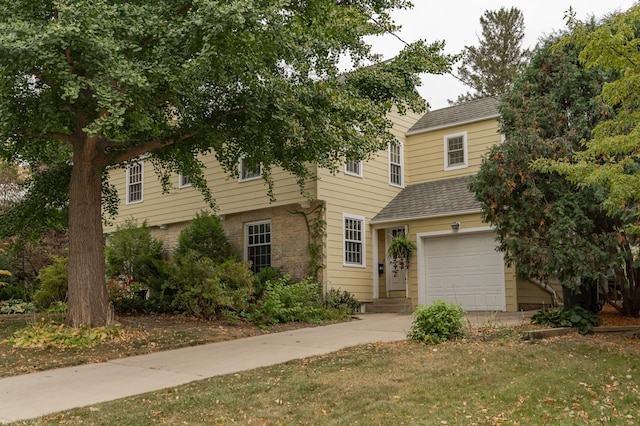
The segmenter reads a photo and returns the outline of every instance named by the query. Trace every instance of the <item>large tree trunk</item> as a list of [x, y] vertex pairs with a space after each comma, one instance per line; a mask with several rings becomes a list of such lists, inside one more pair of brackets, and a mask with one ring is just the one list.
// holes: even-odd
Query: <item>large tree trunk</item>
[[103, 253], [103, 235], [101, 209], [101, 172], [94, 143], [86, 140], [74, 144], [73, 165], [69, 196], [69, 252], [68, 275], [69, 288], [68, 293], [68, 310], [66, 322], [68, 326], [77, 327], [85, 325], [92, 327], [107, 325], [110, 319], [107, 287], [105, 277], [105, 263]]

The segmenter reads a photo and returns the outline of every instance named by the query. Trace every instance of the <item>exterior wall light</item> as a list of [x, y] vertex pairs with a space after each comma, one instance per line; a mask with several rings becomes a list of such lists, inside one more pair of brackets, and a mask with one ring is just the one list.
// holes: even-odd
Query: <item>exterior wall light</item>
[[460, 222], [453, 222], [451, 225], [451, 229], [454, 231], [458, 231], [459, 230], [461, 226]]

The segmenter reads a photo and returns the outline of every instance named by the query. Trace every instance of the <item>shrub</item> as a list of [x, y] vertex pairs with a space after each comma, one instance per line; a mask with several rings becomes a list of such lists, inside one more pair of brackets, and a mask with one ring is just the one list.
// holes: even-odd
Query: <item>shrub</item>
[[328, 310], [324, 308], [321, 298], [320, 285], [314, 280], [309, 278], [297, 283], [292, 284], [289, 274], [277, 280], [267, 282], [264, 295], [248, 318], [252, 321], [260, 325], [290, 322], [319, 322], [331, 316]]
[[24, 287], [8, 269], [4, 269], [2, 264], [0, 264], [0, 301], [6, 300], [17, 299], [23, 299], [27, 298], [29, 294]]
[[266, 267], [261, 269], [256, 273], [254, 275], [254, 293], [252, 298], [254, 302], [260, 300], [263, 296], [267, 286], [267, 282], [271, 281], [275, 281], [282, 278], [284, 275], [280, 268], [274, 267]]
[[45, 267], [51, 264], [52, 255], [63, 257], [68, 254], [68, 237], [66, 231], [47, 230], [37, 240], [27, 240], [16, 237], [11, 238], [7, 241], [9, 245], [5, 254], [8, 258], [11, 266], [2, 268], [2, 269], [10, 269], [25, 294], [31, 295], [37, 285], [37, 277], [40, 271]]
[[415, 340], [427, 343], [440, 343], [450, 339], [462, 336], [464, 329], [464, 312], [461, 307], [437, 299], [432, 305], [427, 306], [419, 305], [414, 313], [414, 320], [407, 336], [410, 340]]
[[206, 212], [202, 212], [197, 214], [187, 227], [181, 232], [177, 245], [174, 252], [174, 258], [179, 263], [183, 257], [190, 252], [194, 252], [199, 255], [204, 256], [212, 260], [214, 264], [220, 264], [234, 257], [230, 244], [224, 232], [221, 220], [216, 216]]
[[253, 288], [253, 277], [248, 264], [229, 260], [219, 265], [214, 265], [213, 260], [207, 257], [203, 257], [191, 251], [185, 254], [180, 264], [175, 265], [173, 273], [165, 288], [166, 294], [172, 294], [174, 307], [179, 310], [201, 318], [210, 318], [223, 316], [233, 320], [244, 313], [248, 307]]
[[68, 282], [67, 268], [68, 258], [66, 257], [51, 256], [54, 263], [40, 270], [37, 278], [40, 284], [39, 289], [34, 293], [33, 300], [34, 304], [39, 308], [45, 310], [55, 302], [63, 302], [67, 300]]
[[134, 220], [128, 218], [122, 226], [118, 226], [117, 230], [108, 238], [108, 243], [105, 248], [106, 272], [108, 277], [117, 278], [124, 277], [140, 283], [152, 290], [152, 294], [158, 294], [167, 276], [167, 266], [162, 242], [153, 237], [145, 221], [142, 226], [138, 226]]
[[325, 306], [329, 309], [333, 309], [343, 311], [348, 314], [351, 314], [359, 310], [361, 304], [352, 294], [347, 291], [342, 291], [339, 289], [331, 288], [327, 293], [325, 297]]
[[573, 327], [577, 328], [580, 334], [586, 334], [592, 331], [594, 327], [598, 326], [600, 322], [599, 317], [592, 312], [580, 306], [577, 305], [567, 309], [559, 307], [548, 309], [543, 308], [531, 317], [531, 323], [552, 327]]
[[10, 299], [12, 300], [0, 301], [0, 314], [18, 314], [31, 313], [35, 311], [35, 307], [33, 303], [27, 302], [23, 300], [17, 299]]
[[93, 347], [106, 341], [122, 338], [125, 333], [118, 325], [114, 325], [103, 327], [90, 328], [86, 326], [78, 329], [52, 323], [39, 322], [30, 325], [15, 332], [7, 341], [10, 346], [18, 348], [78, 348]]
[[13, 266], [11, 261], [4, 248], [0, 246], [0, 301], [16, 299], [30, 299], [30, 295], [23, 285], [13, 273]]

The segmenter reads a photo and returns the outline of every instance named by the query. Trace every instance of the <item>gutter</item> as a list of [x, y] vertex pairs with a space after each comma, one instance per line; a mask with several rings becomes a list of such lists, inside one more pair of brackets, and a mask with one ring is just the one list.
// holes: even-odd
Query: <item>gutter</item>
[[499, 118], [501, 116], [498, 114], [494, 115], [483, 117], [471, 119], [466, 121], [462, 121], [453, 123], [448, 123], [436, 126], [433, 126], [414, 130], [410, 130], [404, 135], [408, 136], [439, 130], [459, 126], [466, 125], [495, 118]]

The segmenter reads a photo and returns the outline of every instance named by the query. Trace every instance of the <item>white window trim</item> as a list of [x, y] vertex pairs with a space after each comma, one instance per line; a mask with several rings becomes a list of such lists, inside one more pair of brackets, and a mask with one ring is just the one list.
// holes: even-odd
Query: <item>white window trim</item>
[[[144, 198], [144, 162], [140, 161], [127, 166], [126, 171], [126, 203], [127, 205], [131, 204], [135, 204], [143, 202]], [[131, 187], [130, 176], [131, 168], [138, 165], [140, 166], [140, 175], [141, 173], [140, 185], [141, 189], [140, 200], [130, 201], [130, 185]]]
[[[366, 268], [366, 243], [365, 220], [364, 216], [343, 213], [341, 227], [342, 225], [342, 244], [343, 266], [347, 267]], [[362, 222], [361, 239], [362, 250], [361, 254], [362, 262], [361, 264], [349, 263], [347, 262], [346, 257], [345, 245], [346, 241], [345, 219], [349, 219], [358, 220]]]
[[399, 155], [400, 159], [399, 165], [400, 167], [400, 184], [392, 182], [391, 177], [391, 168], [392, 164], [391, 159], [392, 155], [391, 154], [392, 144], [389, 144], [388, 149], [388, 160], [389, 158], [388, 167], [388, 171], [389, 185], [397, 187], [404, 188], [405, 179], [404, 178], [404, 144], [399, 141], [398, 140], [396, 144], [400, 149]]
[[243, 159], [240, 159], [238, 167], [239, 167], [239, 177], [238, 182], [245, 182], [260, 179], [262, 178], [262, 173], [263, 169], [262, 168], [262, 163], [259, 168], [259, 173], [258, 175], [246, 178], [243, 178], [243, 167], [244, 167], [243, 163]]
[[[447, 171], [460, 169], [468, 167], [468, 154], [467, 135], [467, 131], [459, 133], [444, 135], [444, 170]], [[463, 164], [458, 164], [453, 166], [449, 166], [448, 163], [449, 152], [448, 147], [448, 140], [451, 138], [455, 138], [458, 137], [463, 137], [463, 154], [464, 160]]]
[[[247, 262], [249, 261], [249, 232], [248, 230], [249, 226], [259, 225], [263, 224], [267, 224], [271, 225], [271, 220], [262, 220], [258, 221], [248, 222], [244, 224], [244, 261]], [[273, 250], [272, 242], [270, 238], [270, 242], [269, 244]], [[270, 225], [269, 233], [272, 234], [272, 229]], [[273, 261], [273, 257], [271, 260]]]
[[[363, 176], [363, 161], [359, 161], [357, 162], [346, 162], [344, 166], [344, 171], [345, 175], [347, 175], [362, 178]], [[348, 170], [348, 164], [350, 163], [357, 163], [358, 167], [359, 173], [355, 173], [351, 171]]]
[[190, 179], [188, 183], [183, 183], [183, 178], [185, 178], [189, 179], [189, 177], [185, 175], [181, 174], [179, 174], [178, 177], [178, 187], [181, 188], [179, 189], [192, 187], [192, 182], [191, 184]]

